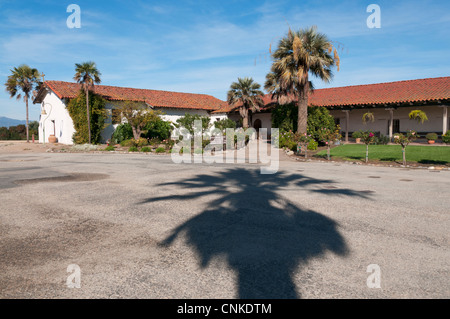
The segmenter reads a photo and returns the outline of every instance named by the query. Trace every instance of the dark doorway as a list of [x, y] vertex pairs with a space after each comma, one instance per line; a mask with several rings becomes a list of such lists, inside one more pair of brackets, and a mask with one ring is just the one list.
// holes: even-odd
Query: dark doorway
[[256, 119], [254, 122], [253, 126], [257, 133], [257, 137], [259, 140], [260, 134], [259, 136], [259, 131], [262, 126], [262, 123], [260, 119]]

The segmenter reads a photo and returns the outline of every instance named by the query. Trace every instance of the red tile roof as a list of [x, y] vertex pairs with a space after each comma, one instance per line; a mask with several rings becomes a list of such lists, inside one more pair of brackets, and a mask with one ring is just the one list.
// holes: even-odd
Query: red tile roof
[[[139, 89], [120, 87], [101, 85], [94, 85], [94, 92], [98, 94], [110, 101], [122, 101], [126, 100], [135, 101], [144, 101], [155, 107], [180, 108], [193, 109], [216, 110], [227, 105], [227, 103], [212, 96], [203, 94], [184, 93], [144, 89]], [[75, 98], [81, 89], [81, 85], [77, 83], [58, 81], [45, 81], [45, 85], [53, 91], [60, 99], [67, 98]], [[34, 103], [41, 102], [39, 93]]]
[[[309, 105], [330, 107], [341, 106], [380, 105], [414, 102], [425, 102], [450, 99], [450, 77], [440, 77], [436, 78], [431, 78], [363, 85], [359, 85], [333, 88], [317, 89], [308, 98]], [[271, 98], [271, 94], [266, 94], [263, 98], [266, 108], [276, 104], [276, 100]], [[229, 112], [239, 106], [228, 106], [218, 111]]]
[[[450, 99], [450, 77], [440, 77], [373, 84], [321, 89], [316, 89], [309, 97], [309, 105], [330, 107], [392, 104], [414, 102], [426, 102]], [[128, 100], [137, 101], [145, 101], [149, 104], [156, 107], [198, 109], [211, 110], [215, 113], [230, 112], [239, 106], [229, 106], [226, 102], [205, 94], [181, 93], [156, 90], [138, 89], [100, 85], [95, 85], [95, 92], [101, 95], [107, 100], [116, 101]], [[53, 91], [60, 98], [75, 98], [80, 89], [80, 84], [60, 81], [46, 81], [45, 85]], [[263, 98], [266, 108], [276, 104], [276, 100], [272, 99], [270, 94], [266, 94]], [[35, 103], [41, 102], [42, 94], [38, 94]]]
[[316, 89], [310, 96], [308, 104], [318, 106], [337, 106], [385, 104], [397, 103], [420, 102], [441, 100], [450, 99], [450, 77], [440, 77], [438, 78], [431, 78], [403, 81], [364, 85], [349, 86], [336, 88]]

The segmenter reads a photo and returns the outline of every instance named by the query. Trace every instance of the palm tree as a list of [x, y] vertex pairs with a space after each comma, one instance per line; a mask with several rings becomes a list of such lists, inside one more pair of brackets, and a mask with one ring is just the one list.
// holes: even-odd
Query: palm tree
[[95, 62], [85, 62], [80, 64], [75, 64], [75, 68], [76, 74], [75, 72], [74, 80], [82, 84], [82, 88], [86, 95], [87, 120], [88, 124], [89, 144], [91, 143], [91, 129], [90, 121], [89, 98], [89, 94], [90, 88], [94, 86], [94, 82], [96, 84], [102, 83], [100, 78], [101, 74], [97, 68]]
[[[11, 75], [9, 75], [5, 84], [6, 90], [10, 95], [11, 98], [16, 96], [17, 100], [20, 100], [23, 94], [23, 98], [26, 104], [26, 130], [27, 144], [29, 141], [29, 112], [28, 101], [30, 97], [30, 94], [34, 96], [37, 92], [41, 83], [39, 82], [40, 74], [38, 70], [27, 65], [24, 64], [14, 68], [11, 70]], [[20, 90], [22, 93], [18, 93]]]
[[260, 89], [261, 85], [257, 83], [251, 78], [246, 77], [244, 78], [238, 78], [238, 82], [233, 82], [231, 85], [227, 95], [227, 101], [229, 105], [235, 105], [238, 103], [242, 103], [239, 107], [239, 112], [243, 120], [243, 128], [245, 129], [249, 127], [248, 119], [249, 115], [249, 109], [253, 112], [260, 111], [260, 107], [264, 105], [262, 98], [264, 94]]
[[[274, 61], [271, 68], [271, 71], [266, 77], [265, 89], [278, 99], [278, 103], [284, 103], [296, 101], [298, 105], [298, 124], [297, 133], [305, 133], [307, 130], [307, 118], [308, 96], [309, 91], [313, 89], [312, 83], [309, 80], [309, 73], [318, 78], [326, 82], [331, 80], [333, 75], [331, 69], [336, 64], [339, 72], [339, 57], [336, 49], [326, 35], [317, 32], [317, 28], [315, 26], [305, 29], [300, 29], [297, 33], [290, 29], [286, 37], [282, 38], [279, 43], [278, 47], [272, 55]], [[334, 48], [334, 55], [331, 54]]]

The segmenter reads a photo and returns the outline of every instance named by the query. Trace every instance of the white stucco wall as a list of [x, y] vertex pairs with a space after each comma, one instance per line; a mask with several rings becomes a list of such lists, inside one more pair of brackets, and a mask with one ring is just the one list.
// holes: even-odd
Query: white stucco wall
[[161, 117], [163, 120], [173, 122], [175, 123], [177, 119], [178, 119], [182, 117], [187, 113], [194, 115], [196, 114], [201, 116], [205, 116], [209, 117], [209, 113], [205, 110], [188, 109], [168, 108], [155, 108], [155, 110], [160, 110], [163, 114]]
[[[171, 122], [176, 124], [176, 120], [186, 115], [186, 113], [194, 115], [195, 114], [202, 116], [210, 117], [212, 125], [218, 119], [223, 119], [228, 117], [225, 113], [214, 114], [210, 114], [207, 110], [186, 109], [166, 108], [154, 108], [155, 111], [161, 111], [163, 115], [161, 117], [163, 120]], [[105, 122], [105, 127], [101, 134], [103, 144], [108, 140], [111, 139], [112, 135], [119, 124], [112, 124], [112, 109], [119, 107], [121, 102], [108, 102], [105, 106], [106, 111], [107, 109], [108, 118]]]
[[[57, 95], [50, 91], [46, 96], [41, 104], [41, 112], [43, 107], [48, 114], [44, 115], [41, 114], [39, 122], [39, 142], [42, 143], [48, 143], [48, 137], [53, 133], [58, 139], [58, 143], [67, 144], [73, 144], [72, 138], [75, 131], [72, 120], [68, 112], [64, 103]], [[45, 137], [43, 132], [45, 129]], [[54, 125], [52, 121], [52, 120], [54, 120]]]
[[254, 113], [252, 116], [252, 126], [254, 127], [255, 122], [257, 119], [261, 120], [261, 127], [263, 128], [267, 128], [267, 134], [271, 135], [271, 125], [272, 127], [271, 118], [271, 113]]

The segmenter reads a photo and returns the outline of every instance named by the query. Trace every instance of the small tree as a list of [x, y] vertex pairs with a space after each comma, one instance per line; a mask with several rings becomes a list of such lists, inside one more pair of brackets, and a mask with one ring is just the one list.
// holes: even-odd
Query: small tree
[[366, 155], [365, 162], [368, 163], [369, 153], [369, 145], [375, 142], [375, 136], [373, 132], [369, 131], [365, 131], [361, 133], [361, 139], [366, 146]]
[[236, 122], [228, 118], [224, 119], [222, 119], [214, 122], [213, 125], [223, 133], [224, 133], [227, 128], [230, 128], [235, 129], [236, 127]]
[[400, 144], [402, 147], [403, 161], [403, 165], [406, 166], [406, 148], [410, 143], [411, 142], [417, 138], [417, 134], [415, 131], [411, 130], [409, 131], [408, 131], [406, 135], [402, 134], [403, 133], [398, 133], [394, 135], [394, 141], [396, 144]]
[[134, 139], [137, 140], [141, 137], [141, 134], [146, 132], [145, 128], [148, 123], [157, 119], [161, 113], [153, 110], [148, 106], [145, 103], [132, 101], [124, 101], [120, 106], [116, 108], [117, 111], [114, 116], [116, 121], [120, 122], [124, 117], [131, 126], [133, 134]]
[[337, 125], [337, 129], [333, 131], [327, 128], [322, 128], [322, 129], [318, 131], [319, 136], [319, 140], [323, 142], [327, 147], [327, 159], [330, 160], [330, 153], [331, 145], [336, 142], [336, 141], [341, 139], [341, 136], [339, 132], [340, 128]]
[[210, 122], [210, 118], [205, 116], [201, 116], [197, 114], [191, 115], [193, 114], [185, 113], [185, 116], [182, 117], [176, 120], [177, 124], [177, 127], [183, 127], [188, 130], [191, 135], [195, 135], [195, 126], [194, 128], [195, 121], [201, 120], [202, 122], [202, 134], [203, 134], [209, 129], [211, 125]]

